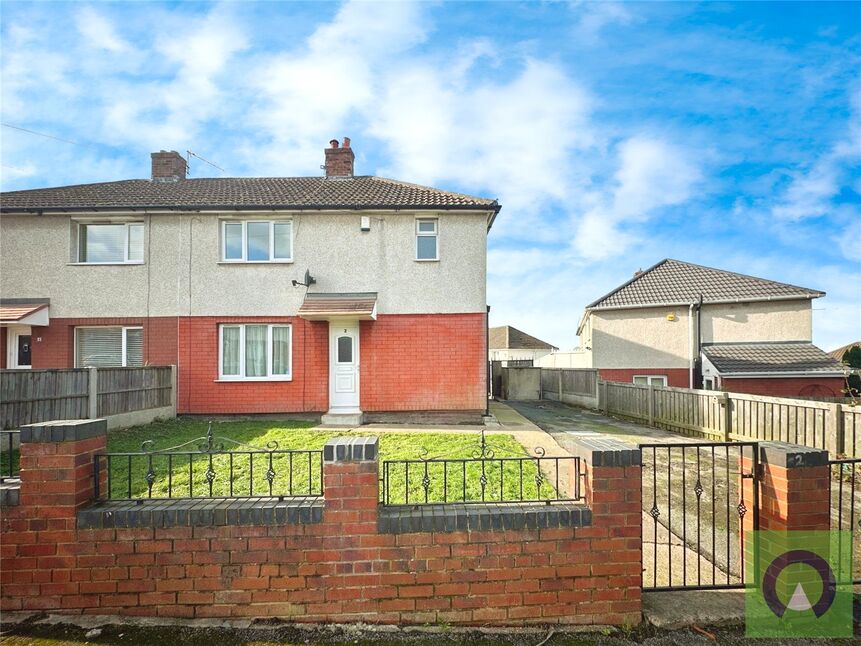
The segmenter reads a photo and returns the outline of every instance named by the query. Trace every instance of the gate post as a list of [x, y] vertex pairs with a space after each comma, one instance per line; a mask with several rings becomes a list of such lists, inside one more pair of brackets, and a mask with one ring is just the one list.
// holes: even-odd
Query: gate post
[[[758, 447], [759, 473], [753, 478], [742, 477], [742, 499], [748, 501], [753, 500], [756, 507], [743, 516], [741, 526], [741, 548], [746, 560], [745, 573], [746, 581], [751, 581], [752, 567], [756, 566], [756, 556], [752, 550], [753, 542], [744, 540], [748, 534], [757, 529], [783, 532], [795, 530], [826, 531], [830, 530], [830, 471], [827, 451], [783, 442], [759, 442]], [[750, 473], [754, 468], [754, 461], [747, 451], [743, 451], [741, 461], [742, 473]]]

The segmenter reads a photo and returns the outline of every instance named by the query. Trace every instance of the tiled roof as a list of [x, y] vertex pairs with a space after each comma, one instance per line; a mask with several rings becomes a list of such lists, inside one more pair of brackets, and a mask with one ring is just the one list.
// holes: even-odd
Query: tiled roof
[[377, 293], [307, 293], [298, 313], [300, 317], [308, 319], [322, 319], [335, 316], [348, 317], [353, 317], [366, 320], [376, 318], [376, 311]]
[[7, 323], [19, 321], [24, 318], [48, 306], [47, 302], [38, 304], [0, 304], [0, 322]]
[[852, 348], [856, 346], [861, 347], [861, 341], [857, 341], [835, 349], [827, 354], [832, 357], [841, 362], [842, 362], [846, 353]]
[[547, 349], [551, 350], [556, 349], [556, 347], [510, 326], [502, 326], [489, 328], [489, 349]]
[[836, 360], [811, 343], [740, 343], [738, 344], [719, 344], [703, 346], [703, 352], [722, 376], [764, 373], [833, 374], [842, 374], [843, 366]]
[[698, 302], [700, 295], [706, 303], [768, 300], [776, 298], [815, 298], [823, 296], [824, 292], [746, 275], [693, 264], [671, 259], [665, 259], [645, 271], [639, 273], [627, 282], [589, 305], [586, 309], [621, 308], [653, 305], [684, 304]]
[[496, 201], [373, 176], [357, 176], [344, 178], [306, 177], [282, 178], [206, 178], [172, 181], [129, 180], [7, 192], [0, 194], [0, 209], [5, 212], [49, 210], [106, 210], [119, 207], [180, 209], [221, 208], [252, 209], [258, 207], [294, 209], [389, 208], [467, 209], [486, 209], [498, 211], [500, 207]]

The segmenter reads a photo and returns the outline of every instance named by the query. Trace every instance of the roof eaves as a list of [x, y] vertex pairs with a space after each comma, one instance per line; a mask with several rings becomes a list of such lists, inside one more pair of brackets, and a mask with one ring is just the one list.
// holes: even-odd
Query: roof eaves
[[716, 368], [720, 376], [733, 378], [737, 377], [754, 378], [781, 377], [797, 377], [806, 375], [810, 375], [818, 377], [845, 377], [844, 372], [840, 371], [805, 370], [772, 372], [733, 372], [729, 371], [723, 372]]
[[[808, 300], [825, 296], [826, 292], [817, 292], [810, 290], [805, 293], [771, 296], [752, 297], [732, 299], [706, 300], [703, 302], [703, 306], [722, 304], [777, 301], [796, 300]], [[658, 307], [676, 307], [689, 306], [692, 302], [684, 301], [679, 301], [675, 302], [667, 302], [602, 306], [587, 306], [585, 311], [600, 311], [653, 308]]]
[[494, 209], [497, 214], [501, 206], [497, 204], [484, 205], [476, 204], [347, 204], [340, 205], [324, 204], [288, 204], [266, 205], [206, 204], [172, 205], [117, 205], [110, 206], [26, 207], [0, 207], [0, 212], [8, 214], [26, 214], [96, 212], [139, 211], [276, 211], [296, 211], [389, 210], [393, 211], [418, 210], [443, 211], [472, 211], [483, 212]]

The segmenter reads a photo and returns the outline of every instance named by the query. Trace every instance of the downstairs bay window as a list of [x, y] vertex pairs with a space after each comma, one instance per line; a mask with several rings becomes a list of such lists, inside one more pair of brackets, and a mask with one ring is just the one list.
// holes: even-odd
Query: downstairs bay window
[[224, 324], [219, 326], [219, 380], [290, 380], [292, 364], [292, 334], [290, 325], [280, 324]]

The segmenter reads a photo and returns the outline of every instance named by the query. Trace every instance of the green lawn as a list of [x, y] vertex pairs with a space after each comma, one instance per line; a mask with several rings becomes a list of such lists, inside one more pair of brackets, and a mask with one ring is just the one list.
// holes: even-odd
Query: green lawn
[[[171, 420], [111, 433], [108, 440], [109, 453], [136, 453], [140, 455], [111, 457], [110, 488], [112, 498], [147, 498], [150, 494], [146, 477], [152, 465], [152, 498], [182, 497], [270, 495], [270, 483], [266, 475], [271, 465], [273, 495], [320, 495], [321, 456], [304, 451], [321, 449], [329, 438], [346, 435], [376, 435], [380, 437], [381, 477], [385, 460], [419, 460], [423, 457], [436, 458], [431, 462], [410, 464], [407, 488], [407, 465], [390, 464], [387, 497], [391, 504], [423, 502], [427, 501], [547, 499], [555, 497], [555, 490], [547, 480], [536, 481], [537, 468], [533, 461], [498, 462], [499, 458], [528, 457], [526, 450], [508, 435], [488, 435], [488, 446], [493, 450], [496, 461], [466, 464], [464, 482], [464, 464], [455, 462], [443, 463], [442, 459], [472, 458], [478, 447], [479, 436], [465, 433], [370, 433], [367, 429], [351, 432], [323, 432], [310, 429], [311, 424], [299, 422], [247, 421], [214, 422], [213, 433], [218, 438], [228, 438], [247, 445], [264, 448], [271, 442], [277, 442], [278, 451], [271, 454], [247, 454], [248, 448], [224, 442], [224, 448], [233, 455], [197, 453], [197, 441], [182, 449], [194, 455], [142, 454], [141, 444], [146, 440], [153, 440], [150, 450], [164, 450], [206, 436], [207, 421]], [[214, 475], [211, 485], [206, 476], [211, 458]], [[482, 466], [485, 482], [482, 495]]]

